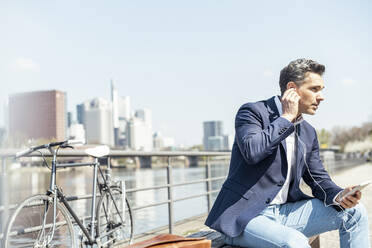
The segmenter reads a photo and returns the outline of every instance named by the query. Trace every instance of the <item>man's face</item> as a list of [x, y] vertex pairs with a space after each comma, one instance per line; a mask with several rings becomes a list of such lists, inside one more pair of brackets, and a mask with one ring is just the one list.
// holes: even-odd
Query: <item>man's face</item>
[[297, 88], [297, 92], [301, 98], [299, 102], [299, 112], [301, 113], [313, 115], [315, 114], [321, 101], [325, 100], [324, 99], [322, 92], [324, 88], [324, 82], [322, 78], [319, 74], [308, 72], [303, 83]]

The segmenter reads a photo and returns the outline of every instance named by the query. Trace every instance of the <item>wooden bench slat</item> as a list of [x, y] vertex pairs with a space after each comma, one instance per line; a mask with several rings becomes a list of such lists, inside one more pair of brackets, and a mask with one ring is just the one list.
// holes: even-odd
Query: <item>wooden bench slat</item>
[[[224, 239], [221, 233], [211, 230], [209, 231], [202, 231], [186, 236], [189, 237], [204, 237], [212, 241], [212, 248], [238, 248], [235, 246], [226, 245], [224, 242]], [[309, 244], [310, 244], [312, 248], [320, 248], [320, 240], [319, 235], [308, 238], [310, 239], [309, 240]]]

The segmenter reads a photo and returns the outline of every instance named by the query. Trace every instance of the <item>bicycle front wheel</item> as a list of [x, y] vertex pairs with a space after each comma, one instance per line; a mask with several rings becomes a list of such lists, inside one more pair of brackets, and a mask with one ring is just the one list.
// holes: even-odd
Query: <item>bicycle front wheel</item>
[[118, 244], [130, 244], [133, 239], [133, 221], [132, 212], [131, 208], [127, 199], [125, 197], [125, 203], [124, 201], [120, 187], [112, 186], [110, 188], [111, 194], [107, 191], [103, 194], [99, 202], [97, 210], [97, 235], [100, 239], [102, 244], [109, 246], [113, 244], [113, 243]]
[[20, 204], [12, 215], [8, 224], [5, 236], [5, 248], [26, 247], [32, 247], [36, 248], [47, 247], [75, 247], [74, 234], [72, 223], [65, 208], [57, 202], [56, 209], [55, 225], [54, 226], [53, 215], [54, 203], [52, 198], [46, 195], [36, 195], [26, 199]]

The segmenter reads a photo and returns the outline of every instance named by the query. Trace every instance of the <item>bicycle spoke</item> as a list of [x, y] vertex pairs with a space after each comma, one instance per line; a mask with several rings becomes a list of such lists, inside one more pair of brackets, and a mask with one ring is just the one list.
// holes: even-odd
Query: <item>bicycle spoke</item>
[[[53, 203], [48, 196], [42, 195], [37, 195], [39, 196], [30, 197], [18, 207], [12, 216], [7, 230], [6, 241], [6, 247], [51, 247], [55, 246], [60, 247], [72, 247], [74, 242], [72, 225], [66, 211], [63, 207], [58, 204], [57, 203], [55, 224], [53, 218]], [[46, 204], [39, 204], [42, 202], [49, 202]]]
[[[127, 207], [128, 211], [123, 211], [122, 207], [123, 205], [123, 198], [121, 193], [118, 187], [113, 186], [110, 190], [113, 193], [106, 192], [104, 196], [102, 197], [97, 210], [97, 232], [103, 244], [107, 245], [115, 243], [129, 243], [132, 239], [133, 235], [132, 220], [131, 213], [129, 209], [129, 204]], [[126, 218], [123, 219], [129, 223], [123, 222], [122, 216], [126, 214]]]

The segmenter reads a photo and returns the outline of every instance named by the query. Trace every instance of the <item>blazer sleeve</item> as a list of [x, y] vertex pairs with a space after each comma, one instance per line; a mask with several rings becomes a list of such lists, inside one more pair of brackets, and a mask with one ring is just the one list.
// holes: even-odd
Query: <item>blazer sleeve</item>
[[264, 127], [262, 116], [264, 110], [267, 112], [267, 109], [261, 110], [255, 105], [258, 103], [249, 103], [242, 106], [238, 111], [235, 121], [236, 141], [240, 151], [240, 152], [248, 164], [257, 164], [275, 151], [279, 144], [294, 131], [294, 124], [284, 118], [280, 117], [277, 118], [266, 127]]
[[331, 179], [329, 175], [325, 169], [320, 158], [319, 153], [319, 146], [316, 132], [314, 131], [315, 138], [312, 145], [312, 149], [309, 153], [305, 153], [307, 157], [304, 160], [306, 161], [305, 166], [306, 167], [303, 176], [304, 181], [311, 187], [314, 196], [322, 201], [325, 201], [327, 205], [334, 205], [333, 199], [339, 192], [343, 190], [343, 189], [335, 184]]

